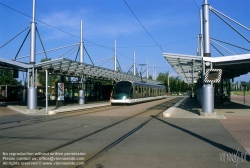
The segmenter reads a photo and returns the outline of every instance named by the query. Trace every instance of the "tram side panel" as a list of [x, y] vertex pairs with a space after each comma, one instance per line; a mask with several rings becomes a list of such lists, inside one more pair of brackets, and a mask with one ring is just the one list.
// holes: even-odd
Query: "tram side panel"
[[[118, 84], [118, 86], [115, 86], [114, 91], [114, 95], [113, 95], [111, 100], [111, 104], [131, 104], [135, 103], [148, 101], [158, 99], [166, 98], [166, 96], [164, 92], [165, 88], [164, 86], [151, 85], [143, 83], [137, 82], [138, 83], [133, 83], [129, 81], [124, 81], [124, 84], [128, 85], [129, 82], [131, 84], [130, 88], [128, 88], [125, 90], [126, 94], [124, 93], [125, 94], [120, 93], [119, 88], [120, 87], [122, 87], [122, 83]], [[116, 95], [119, 91], [120, 97], [117, 95]]]

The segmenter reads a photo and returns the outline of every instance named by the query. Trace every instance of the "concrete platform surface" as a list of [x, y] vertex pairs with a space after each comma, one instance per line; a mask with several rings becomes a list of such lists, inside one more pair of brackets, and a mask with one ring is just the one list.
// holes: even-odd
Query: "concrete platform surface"
[[169, 117], [170, 118], [176, 118], [197, 119], [219, 119], [219, 120], [223, 125], [239, 143], [243, 146], [246, 151], [250, 154], [250, 105], [248, 104], [243, 104], [242, 102], [236, 101], [232, 101], [230, 104], [226, 105], [216, 104], [215, 102], [214, 115], [208, 116], [201, 116], [200, 113], [202, 113], [202, 109], [200, 105], [197, 100], [186, 97], [182, 101], [178, 103], [178, 106], [175, 106], [172, 113]]
[[69, 104], [64, 106], [56, 107], [55, 102], [54, 104], [50, 102], [48, 106], [48, 113], [46, 114], [46, 110], [45, 101], [40, 101], [38, 104], [37, 109], [33, 110], [28, 110], [27, 107], [26, 103], [22, 102], [1, 103], [2, 106], [6, 106], [11, 109], [27, 115], [51, 115], [62, 112], [85, 109], [98, 107], [111, 105], [110, 104], [110, 103], [111, 102], [107, 101], [91, 102], [87, 104], [81, 105], [75, 103]]
[[[249, 106], [242, 106], [241, 104], [233, 103], [227, 107], [216, 106], [215, 111], [217, 116], [209, 117], [199, 116], [201, 108], [197, 101], [183, 97], [182, 101], [178, 102], [182, 98], [168, 97], [167, 99], [127, 106], [118, 106], [110, 108], [109, 107], [93, 109], [94, 113], [61, 113], [64, 115], [49, 115], [45, 116], [33, 115], [25, 115], [20, 113], [16, 117], [11, 113], [8, 118], [16, 118], [17, 121], [6, 121], [8, 114], [4, 113], [0, 118], [0, 149], [0, 153], [7, 152], [43, 152], [50, 151], [63, 153], [72, 152], [81, 152], [86, 153], [85, 158], [86, 160], [94, 156], [104, 149], [107, 150], [83, 167], [106, 168], [125, 168], [129, 167], [133, 168], [172, 167], [185, 167], [189, 168], [198, 167], [208, 168], [213, 167], [242, 167], [246, 168], [250, 166], [250, 123]], [[167, 118], [157, 115], [177, 102], [178, 103], [173, 110], [171, 115]], [[50, 106], [51, 110], [69, 110], [83, 107], [75, 104], [62, 107], [57, 109], [52, 109], [56, 106]], [[82, 105], [86, 107], [102, 106], [110, 104], [108, 102], [95, 102], [97, 103]], [[18, 104], [14, 105], [7, 105], [17, 109], [25, 108], [25, 105]], [[22, 121], [18, 121], [21, 115], [28, 118]], [[134, 129], [149, 120], [150, 121], [138, 129]], [[77, 166], [62, 166], [66, 168], [75, 167]], [[38, 113], [42, 115], [43, 107]], [[54, 166], [39, 166], [49, 168]], [[26, 166], [32, 168], [37, 166]], [[0, 107], [3, 109], [7, 107]]]

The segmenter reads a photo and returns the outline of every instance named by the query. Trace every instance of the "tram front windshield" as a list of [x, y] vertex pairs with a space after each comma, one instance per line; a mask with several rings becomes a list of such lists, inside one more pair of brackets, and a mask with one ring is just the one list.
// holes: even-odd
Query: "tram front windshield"
[[123, 81], [122, 82], [118, 82], [115, 86], [113, 94], [114, 99], [115, 98], [121, 98], [122, 96], [126, 96], [126, 98], [129, 94], [132, 83], [131, 82]]

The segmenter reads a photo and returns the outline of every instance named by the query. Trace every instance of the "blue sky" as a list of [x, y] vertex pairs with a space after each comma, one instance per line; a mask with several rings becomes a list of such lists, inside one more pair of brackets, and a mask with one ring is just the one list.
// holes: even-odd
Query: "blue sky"
[[[122, 69], [126, 72], [133, 63], [133, 54], [135, 50], [137, 66], [145, 63], [148, 58], [149, 66], [149, 71], [152, 75], [153, 62], [157, 68], [157, 73], [169, 71], [173, 75], [177, 75], [174, 71], [163, 57], [163, 52], [196, 55], [197, 43], [197, 37], [200, 31], [200, 27], [199, 10], [204, 1], [202, 0], [135, 0], [126, 0], [127, 3], [147, 30], [157, 43], [154, 42], [136, 19], [124, 2], [123, 0], [83, 0], [79, 1], [67, 0], [36, 0], [36, 12], [37, 26], [46, 50], [52, 49], [72, 44], [78, 43], [80, 34], [80, 21], [83, 20], [83, 35], [85, 47], [94, 63], [112, 57], [114, 53], [113, 49], [115, 39], [117, 44], [117, 56]], [[32, 19], [0, 4], [0, 46], [1, 46], [28, 26]], [[225, 14], [249, 28], [250, 24], [249, 20], [250, 12], [249, 8], [250, 4], [250, 0], [208, 0], [209, 4], [214, 8]], [[217, 39], [231, 43], [249, 49], [249, 43], [238, 35], [215, 15], [211, 12], [211, 37]], [[0, 57], [10, 59], [14, 58], [27, 32], [27, 30], [7, 45], [0, 49]], [[31, 17], [32, 13], [32, 0], [0, 0], [0, 2]], [[73, 48], [67, 48], [48, 53], [48, 56], [53, 59], [57, 58]], [[29, 55], [29, 37], [18, 56], [22, 56]], [[96, 63], [96, 65], [108, 68], [113, 69], [113, 60]], [[232, 23], [240, 32], [250, 39], [249, 31], [246, 30]], [[237, 54], [244, 54], [249, 52], [224, 45], [229, 49]], [[76, 55], [76, 51], [72, 50], [63, 56], [74, 60]], [[37, 36], [37, 52], [43, 51], [41, 45]], [[235, 80], [250, 80], [250, 73], [242, 77]], [[211, 52], [213, 57], [221, 56], [218, 52], [212, 48]], [[91, 63], [86, 53], [84, 53], [84, 63]], [[37, 62], [46, 57], [43, 53], [36, 57]], [[71, 34], [68, 34], [63, 32], [42, 23], [40, 21], [44, 22], [52, 26]], [[18, 60], [18, 61], [29, 62], [28, 58]], [[222, 49], [220, 50], [226, 55], [232, 55]]]

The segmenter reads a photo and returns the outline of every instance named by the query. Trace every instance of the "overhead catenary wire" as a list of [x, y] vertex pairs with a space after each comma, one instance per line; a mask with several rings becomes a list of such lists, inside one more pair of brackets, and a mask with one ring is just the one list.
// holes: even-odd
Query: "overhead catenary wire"
[[[146, 47], [144, 48], [153, 47], [158, 47], [158, 45], [146, 45], [144, 46], [119, 46], [121, 47], [118, 46], [117, 48], [141, 48]], [[164, 46], [173, 44], [182, 42], [195, 39], [199, 38], [197, 37], [192, 37], [194, 38], [190, 38], [182, 40], [172, 42], [164, 44], [159, 45], [161, 46]]]
[[199, 11], [200, 9], [198, 5], [195, 0], [193, 0], [193, 1], [198, 9]]
[[126, 5], [132, 13], [137, 20], [147, 33], [150, 37], [155, 43], [158, 47], [159, 45], [159, 47], [163, 52], [163, 49], [161, 47], [155, 40], [147, 30], [144, 25], [143, 25], [139, 19], [135, 14], [128, 4], [125, 0], [123, 0]]

